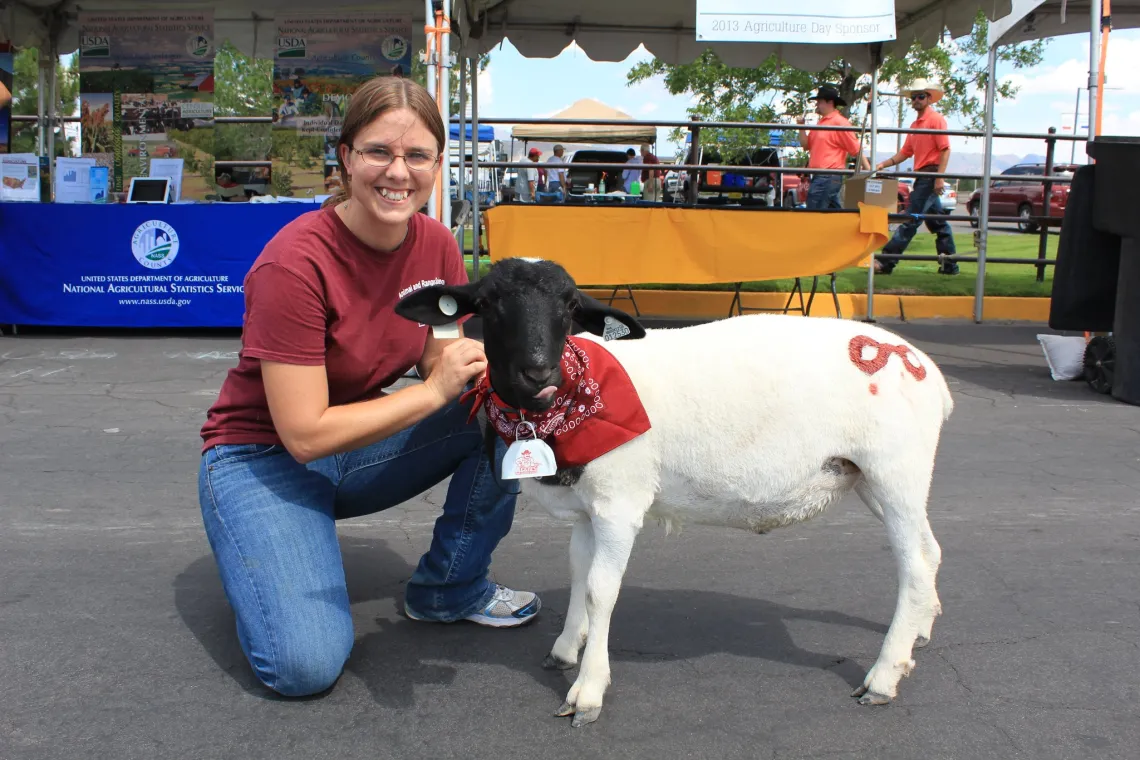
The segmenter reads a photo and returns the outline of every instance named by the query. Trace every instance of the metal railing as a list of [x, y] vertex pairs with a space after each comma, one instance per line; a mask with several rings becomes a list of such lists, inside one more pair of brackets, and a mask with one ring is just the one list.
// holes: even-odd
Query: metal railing
[[[869, 133], [869, 129], [857, 126], [812, 125], [769, 122], [681, 121], [644, 121], [591, 119], [490, 118], [480, 116], [480, 125], [607, 126], [635, 127], [646, 126], [688, 129], [690, 133], [689, 152], [685, 162], [648, 164], [635, 160], [622, 163], [575, 162], [566, 164], [569, 169], [622, 171], [635, 169], [674, 172], [688, 175], [688, 191], [683, 200], [664, 204], [689, 207], [710, 207], [700, 202], [700, 192], [749, 194], [749, 187], [701, 184], [699, 179], [701, 172], [721, 172], [787, 175], [828, 175], [851, 176], [861, 172], [851, 169], [810, 169], [803, 167], [694, 163], [700, 144], [700, 132], [705, 129], [734, 129], [764, 131], [823, 131]], [[1043, 140], [1046, 144], [1046, 164], [1042, 175], [1016, 175], [1016, 183], [1043, 183], [1042, 213], [1025, 216], [988, 216], [989, 223], [1031, 223], [1039, 226], [1039, 245], [1037, 259], [984, 256], [986, 263], [1031, 265], [1036, 267], [1036, 282], [1044, 282], [1046, 267], [1056, 263], [1046, 256], [1049, 229], [1060, 226], [1063, 217], [1053, 216], [1052, 191], [1054, 184], [1071, 184], [1072, 176], [1053, 174], [1057, 141], [1086, 142], [1087, 136], [1057, 134], [1056, 128], [1050, 127], [1047, 133], [1017, 132], [994, 132], [993, 139]], [[913, 177], [984, 181], [984, 173], [922, 172], [911, 171], [876, 172], [878, 176], [890, 179]], [[985, 132], [973, 130], [924, 130], [901, 127], [884, 127], [876, 130], [877, 134], [921, 135], [925, 134], [985, 138]], [[888, 213], [889, 221], [900, 222], [915, 218], [979, 224], [980, 214], [915, 214]], [[978, 255], [933, 256], [916, 254], [885, 254], [876, 251], [875, 257], [885, 260], [979, 262]], [[480, 161], [479, 168], [547, 168], [548, 164], [529, 161]], [[450, 161], [450, 168], [465, 169], [471, 165], [460, 155], [460, 161]], [[776, 205], [783, 206], [783, 185], [779, 182], [781, 196]], [[767, 147], [778, 147], [757, 144], [741, 151]], [[1004, 175], [990, 175], [991, 183]], [[451, 123], [459, 125], [459, 118], [452, 118]], [[550, 141], [526, 139], [524, 145], [529, 142]], [[480, 251], [474, 250], [476, 262]]]
[[[623, 171], [633, 169], [684, 173], [688, 176], [688, 188], [682, 201], [673, 200], [664, 205], [696, 207], [717, 207], [701, 203], [700, 192], [751, 194], [748, 187], [700, 184], [701, 172], [736, 173], [790, 175], [828, 175], [851, 176], [860, 172], [852, 169], [809, 169], [805, 167], [694, 163], [699, 155], [701, 130], [710, 129], [734, 129], [764, 132], [834, 131], [866, 134], [871, 131], [866, 127], [770, 122], [750, 122], [679, 120], [648, 121], [637, 120], [513, 118], [479, 116], [480, 125], [612, 126], [631, 127], [644, 126], [687, 129], [691, 135], [689, 151], [685, 162], [647, 164], [639, 162], [607, 163], [580, 162], [567, 165], [572, 169]], [[1039, 227], [1039, 246], [1037, 259], [983, 257], [986, 263], [1021, 264], [1036, 266], [1036, 280], [1043, 283], [1046, 267], [1056, 263], [1046, 257], [1049, 229], [1060, 226], [1063, 217], [1052, 216], [1052, 191], [1054, 184], [1070, 184], [1073, 177], [1053, 174], [1057, 141], [1086, 142], [1087, 136], [1058, 134], [1052, 126], [1047, 133], [1015, 132], [994, 133], [993, 139], [1043, 140], [1046, 144], [1046, 159], [1043, 175], [1016, 175], [1016, 183], [1043, 183], [1042, 213], [1028, 216], [988, 216], [989, 223], [1032, 223]], [[464, 154], [457, 162], [449, 158], [446, 164], [450, 169], [511, 169], [547, 167], [528, 160], [467, 162]], [[900, 127], [881, 127], [874, 131], [879, 135], [899, 134], [908, 135], [936, 134], [950, 136], [985, 138], [985, 132], [973, 130], [922, 130]], [[984, 174], [949, 172], [918, 172], [912, 171], [876, 172], [880, 177], [891, 178], [919, 177], [982, 181]], [[900, 261], [936, 261], [977, 262], [981, 258], [975, 255], [933, 256], [914, 254], [884, 254], [877, 251], [876, 258]], [[981, 215], [941, 214], [912, 215], [905, 213], [889, 213], [889, 220], [899, 222], [915, 218], [955, 222], [968, 221], [978, 224]], [[276, 120], [271, 116], [215, 116], [197, 121], [212, 124], [271, 124]], [[214, 161], [215, 167], [252, 166], [271, 166], [273, 161], [227, 159]], [[82, 121], [78, 116], [46, 117], [42, 119], [48, 127]], [[13, 122], [40, 124], [41, 119], [36, 115], [12, 115]], [[483, 247], [480, 241], [473, 241], [474, 260], [477, 268]], [[470, 126], [468, 122], [452, 117], [451, 124]], [[758, 142], [747, 150], [768, 147], [784, 147], [763, 145]], [[781, 193], [777, 206], [783, 203], [783, 181], [778, 185]], [[471, 147], [476, 143], [474, 136], [463, 141]], [[991, 175], [992, 182], [1003, 175]]]

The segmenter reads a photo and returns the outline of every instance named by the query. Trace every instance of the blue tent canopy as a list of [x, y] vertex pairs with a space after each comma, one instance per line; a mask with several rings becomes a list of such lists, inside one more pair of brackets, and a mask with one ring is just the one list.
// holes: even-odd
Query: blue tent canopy
[[[494, 127], [490, 125], [480, 125], [479, 130], [479, 140], [482, 142], [489, 142], [495, 139]], [[457, 141], [459, 138], [459, 124], [449, 124], [450, 130], [449, 134], [450, 140]], [[465, 137], [468, 141], [472, 139], [472, 125], [469, 123], [464, 124]]]

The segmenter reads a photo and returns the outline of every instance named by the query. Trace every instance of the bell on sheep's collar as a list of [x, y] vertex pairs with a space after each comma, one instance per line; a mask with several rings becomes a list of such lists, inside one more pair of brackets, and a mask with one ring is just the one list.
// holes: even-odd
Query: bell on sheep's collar
[[524, 419], [534, 425], [537, 437], [550, 445], [560, 468], [582, 466], [649, 430], [651, 425], [634, 385], [619, 361], [598, 342], [568, 337], [562, 356], [563, 383], [555, 395], [555, 401], [551, 408], [541, 413], [525, 413], [504, 404], [491, 388], [487, 375], [482, 376], [473, 388], [460, 398], [460, 404], [474, 398], [469, 420], [475, 417], [482, 405], [495, 432], [508, 444], [514, 443], [517, 424]]

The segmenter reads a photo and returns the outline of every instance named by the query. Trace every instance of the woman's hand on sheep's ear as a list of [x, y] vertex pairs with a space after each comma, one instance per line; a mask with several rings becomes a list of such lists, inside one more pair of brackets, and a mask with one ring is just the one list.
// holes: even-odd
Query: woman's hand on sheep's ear
[[450, 343], [444, 347], [429, 376], [424, 383], [436, 393], [445, 405], [460, 395], [468, 383], [482, 375], [487, 370], [487, 360], [481, 343], [471, 339], [463, 338]]

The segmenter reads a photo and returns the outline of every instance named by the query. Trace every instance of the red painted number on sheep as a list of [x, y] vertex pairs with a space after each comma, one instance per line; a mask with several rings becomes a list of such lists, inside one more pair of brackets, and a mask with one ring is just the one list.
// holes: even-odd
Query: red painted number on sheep
[[[891, 354], [896, 354], [901, 358], [906, 369], [919, 381], [923, 380], [927, 374], [925, 368], [915, 360], [912, 364], [912, 350], [904, 345], [896, 345], [881, 343], [865, 335], [860, 335], [851, 339], [849, 346], [849, 355], [852, 362], [861, 370], [868, 375], [873, 375], [886, 366]], [[875, 350], [874, 356], [869, 359], [864, 359], [864, 349], [869, 347]]]

